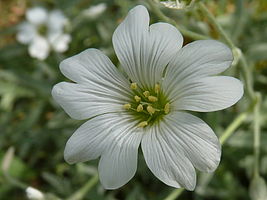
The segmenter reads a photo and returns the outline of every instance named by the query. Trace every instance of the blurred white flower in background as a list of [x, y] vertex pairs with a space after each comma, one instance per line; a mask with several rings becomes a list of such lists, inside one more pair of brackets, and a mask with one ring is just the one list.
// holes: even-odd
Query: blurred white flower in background
[[27, 187], [26, 190], [26, 194], [28, 199], [33, 200], [43, 200], [44, 198], [44, 196], [42, 192], [32, 187]]
[[82, 120], [89, 119], [71, 136], [66, 145], [64, 156], [65, 160], [69, 163], [83, 162], [101, 157], [98, 165], [100, 181], [106, 189], [116, 189], [127, 183], [135, 174], [137, 167], [138, 148], [141, 145], [145, 160], [149, 168], [156, 177], [166, 184], [178, 188], [183, 187], [192, 191], [196, 185], [196, 175], [195, 168], [204, 172], [213, 172], [219, 164], [221, 155], [221, 147], [218, 139], [212, 129], [203, 121], [186, 111], [211, 112], [227, 108], [236, 103], [243, 96], [243, 85], [239, 80], [228, 76], [217, 76], [231, 65], [233, 58], [231, 50], [223, 43], [213, 40], [202, 40], [193, 42], [183, 47], [183, 38], [180, 32], [172, 25], [165, 23], [156, 23], [149, 26], [149, 15], [147, 9], [143, 6], [137, 6], [131, 10], [125, 20], [118, 26], [113, 35], [112, 41], [117, 56], [127, 77], [113, 65], [109, 58], [97, 49], [88, 49], [79, 54], [64, 60], [60, 65], [61, 73], [74, 82], [61, 82], [54, 86], [52, 92], [53, 97], [72, 118]]
[[159, 2], [165, 6], [165, 7], [173, 9], [182, 9], [186, 7], [186, 4], [183, 2], [181, 2], [177, 0], [175, 1], [161, 1]]
[[57, 52], [65, 52], [68, 48], [69, 42], [71, 41], [71, 37], [68, 33], [64, 33], [64, 29], [67, 22], [67, 19], [60, 10], [54, 10], [49, 12], [45, 9], [41, 7], [36, 7], [29, 9], [26, 13], [26, 21], [19, 25], [18, 30], [17, 36], [17, 40], [23, 44], [28, 44], [29, 46], [28, 50], [30, 55], [35, 58], [42, 60], [46, 59], [49, 54], [50, 50], [53, 50]]
[[96, 18], [97, 17], [101, 14], [106, 10], [107, 6], [105, 3], [99, 3], [101, 4], [94, 5], [83, 11], [83, 15], [86, 17], [92, 18]]

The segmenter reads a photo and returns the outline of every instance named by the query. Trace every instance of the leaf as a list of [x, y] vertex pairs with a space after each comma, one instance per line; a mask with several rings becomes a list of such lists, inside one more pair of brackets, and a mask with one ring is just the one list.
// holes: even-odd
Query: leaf
[[2, 162], [2, 170], [5, 172], [7, 172], [13, 159], [14, 155], [14, 151], [15, 151], [14, 147], [10, 147], [5, 154]]
[[267, 189], [266, 184], [264, 180], [264, 179], [259, 176], [255, 176], [257, 177], [254, 177], [251, 183], [249, 188], [249, 192], [251, 200], [267, 200]]

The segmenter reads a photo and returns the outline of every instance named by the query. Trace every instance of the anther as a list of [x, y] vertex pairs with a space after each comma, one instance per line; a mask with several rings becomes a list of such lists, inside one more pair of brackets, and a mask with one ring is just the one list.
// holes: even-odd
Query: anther
[[135, 94], [134, 98], [136, 102], [140, 102], [141, 101], [141, 97], [140, 97], [136, 95]]
[[158, 98], [154, 96], [148, 96], [148, 100], [151, 102], [155, 102], [158, 101]]
[[148, 114], [152, 114], [151, 115], [155, 113], [156, 110], [151, 106], [149, 106], [151, 105], [147, 106], [147, 111], [150, 113]]
[[132, 90], [136, 90], [137, 88], [137, 83], [133, 82], [135, 83], [131, 83], [130, 87]]
[[164, 108], [165, 115], [166, 113], [167, 115], [170, 111], [170, 105], [171, 104], [167, 103]]
[[147, 121], [143, 121], [141, 122], [136, 126], [139, 127], [144, 127], [148, 125], [148, 122]]
[[155, 92], [157, 95], [160, 91], [160, 86], [157, 82], [157, 84], [155, 84]]
[[150, 93], [149, 91], [145, 91], [144, 93], [143, 91], [143, 95], [146, 97], [149, 97]]
[[137, 112], [139, 112], [143, 111], [143, 107], [140, 103], [137, 107]]
[[131, 104], [127, 103], [129, 104], [125, 104], [124, 103], [123, 108], [129, 110], [131, 108]]

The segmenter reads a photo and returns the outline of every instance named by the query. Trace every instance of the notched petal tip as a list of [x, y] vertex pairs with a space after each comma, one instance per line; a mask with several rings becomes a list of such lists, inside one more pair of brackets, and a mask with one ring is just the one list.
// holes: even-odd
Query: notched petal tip
[[61, 83], [56, 83], [58, 84], [54, 85], [51, 91], [51, 94], [54, 100], [57, 101], [57, 97], [61, 94], [61, 90], [62, 90], [60, 86]]
[[[172, 40], [173, 45], [176, 45], [177, 49], [174, 50], [180, 50], [178, 49], [182, 48], [183, 44], [184, 41], [183, 36], [179, 30], [174, 26], [168, 23], [163, 22], [159, 22], [150, 25], [150, 32], [154, 31], [159, 33], [164, 37], [168, 38]], [[177, 53], [176, 51], [175, 53]]]
[[[61, 82], [53, 86], [51, 93], [52, 96], [56, 103], [60, 105], [64, 110], [71, 118], [79, 120], [85, 119], [87, 119], [83, 117], [81, 113], [77, 112], [76, 112], [74, 105], [69, 104], [69, 100], [65, 98], [69, 96], [65, 95], [69, 92], [69, 89], [71, 85], [76, 85], [75, 83]], [[72, 90], [71, 92], [73, 92]]]
[[143, 12], [147, 13], [148, 16], [148, 11], [146, 7], [142, 5], [138, 5], [136, 6], [129, 11], [128, 15], [131, 14], [136, 14], [138, 12]]
[[85, 50], [78, 54], [72, 56], [60, 62], [59, 67], [59, 68], [63, 75], [69, 78], [66, 73], [67, 72], [70, 70], [71, 70], [71, 68], [70, 66], [76, 63], [77, 64], [79, 64], [79, 62], [83, 57], [87, 57], [88, 54], [97, 53], [101, 54], [103, 53], [99, 50], [94, 48], [89, 48]]

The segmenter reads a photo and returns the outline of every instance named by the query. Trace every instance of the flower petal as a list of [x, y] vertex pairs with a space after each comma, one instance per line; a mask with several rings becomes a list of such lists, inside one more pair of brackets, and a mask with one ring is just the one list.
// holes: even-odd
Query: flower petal
[[173, 148], [177, 148], [182, 149], [187, 158], [191, 161], [194, 166], [198, 169], [205, 172], [210, 172], [214, 171], [217, 167], [220, 161], [221, 153], [221, 147], [217, 137], [209, 126], [205, 122], [198, 118], [190, 114], [182, 112], [171, 112], [169, 115], [165, 116], [164, 121], [161, 125], [162, 129], [165, 130], [166, 136], [169, 140]]
[[49, 40], [51, 45], [56, 52], [64, 52], [68, 49], [69, 43], [71, 40], [71, 36], [68, 34], [60, 34], [56, 33], [54, 34], [50, 34], [48, 37]]
[[169, 97], [173, 107], [173, 109], [178, 110], [188, 110], [202, 112], [209, 112], [224, 109], [233, 105], [243, 96], [243, 84], [239, 80], [232, 77], [224, 76], [215, 76], [213, 77], [209, 77], [203, 78], [199, 80], [193, 80], [186, 82], [182, 82], [185, 84], [178, 85]]
[[196, 175], [195, 170], [192, 164], [189, 160], [185, 155], [183, 150], [181, 146], [177, 146], [174, 141], [171, 140], [170, 136], [168, 136], [169, 133], [165, 129], [166, 125], [159, 124], [155, 124], [151, 127], [147, 127], [141, 143], [144, 156], [146, 162], [149, 168], [156, 177], [166, 184], [170, 186], [178, 188], [183, 187], [189, 190], [194, 190], [196, 183]]
[[50, 30], [49, 31], [57, 32], [58, 33], [62, 33], [65, 25], [66, 25], [67, 21], [67, 19], [64, 15], [60, 10], [55, 10], [51, 11], [48, 15], [48, 19], [47, 23]]
[[95, 159], [101, 155], [99, 166], [99, 176], [101, 182], [106, 189], [115, 189], [127, 183], [135, 174], [137, 166], [137, 159], [138, 149], [142, 136], [140, 132], [140, 128], [137, 129], [136, 122], [132, 121], [132, 117], [124, 113], [121, 114], [117, 113], [109, 113], [111, 114], [100, 115], [84, 123], [70, 138], [67, 143], [64, 154], [65, 160], [70, 163], [82, 162]]
[[227, 46], [220, 42], [213, 40], [200, 40], [188, 44], [182, 48], [174, 58], [169, 64], [166, 71], [165, 78], [163, 84], [165, 94], [169, 95], [177, 85], [182, 83], [182, 82], [195, 79], [199, 79], [206, 76], [215, 75], [224, 71], [230, 66], [233, 59], [233, 56], [231, 51]]
[[28, 50], [29, 50], [29, 54], [33, 57], [38, 59], [43, 60], [47, 58], [50, 50], [50, 47], [48, 42], [45, 37], [40, 36], [36, 36], [31, 43]]
[[116, 141], [116, 137], [120, 135], [120, 131], [122, 131], [121, 127], [124, 127], [125, 130], [136, 125], [130, 121], [131, 117], [125, 113], [107, 113], [109, 114], [100, 115], [93, 118], [89, 120], [79, 127], [75, 132], [69, 139], [66, 145], [64, 153], [64, 157], [67, 162], [71, 164], [79, 162], [83, 162], [94, 159], [98, 158], [104, 151], [107, 147]]
[[26, 22], [21, 24], [20, 24], [18, 28], [18, 32], [17, 37], [16, 35], [18, 41], [23, 44], [29, 44], [34, 38], [37, 34], [36, 28], [33, 24]]
[[[129, 120], [124, 122], [124, 124], [113, 129], [115, 138], [110, 139], [110, 143], [106, 147], [105, 152], [101, 156], [98, 169], [99, 169], [99, 177], [101, 182], [105, 189], [116, 189], [122, 186], [128, 182], [134, 175], [136, 171], [137, 167], [137, 163], [138, 149], [140, 143], [143, 135], [141, 131], [143, 129], [138, 128], [136, 123], [131, 120], [132, 116], [130, 116]], [[118, 121], [122, 121], [119, 118]]]
[[179, 31], [171, 25], [164, 23], [160, 23], [154, 24], [149, 27], [149, 15], [147, 9], [143, 6], [137, 6], [131, 10], [125, 20], [118, 26], [113, 35], [113, 43], [115, 51], [124, 69], [132, 81], [135, 82], [140, 83], [143, 88], [149, 88], [154, 87], [155, 83], [160, 82], [162, 77], [163, 71], [166, 66], [171, 59], [178, 51], [182, 47], [183, 39]]
[[123, 105], [129, 102], [133, 95], [133, 94], [129, 87], [130, 84], [126, 78], [122, 75], [105, 55], [98, 50], [94, 49], [88, 49], [79, 54], [65, 60], [60, 65], [60, 69], [65, 76], [78, 83], [79, 84], [62, 82], [54, 86], [52, 93], [54, 98], [72, 118], [79, 119], [87, 119], [108, 112], [121, 112]]
[[36, 7], [29, 9], [26, 13], [26, 17], [29, 22], [33, 24], [38, 25], [46, 23], [47, 17], [48, 17], [48, 13], [47, 13], [46, 9], [45, 9], [41, 7]]

